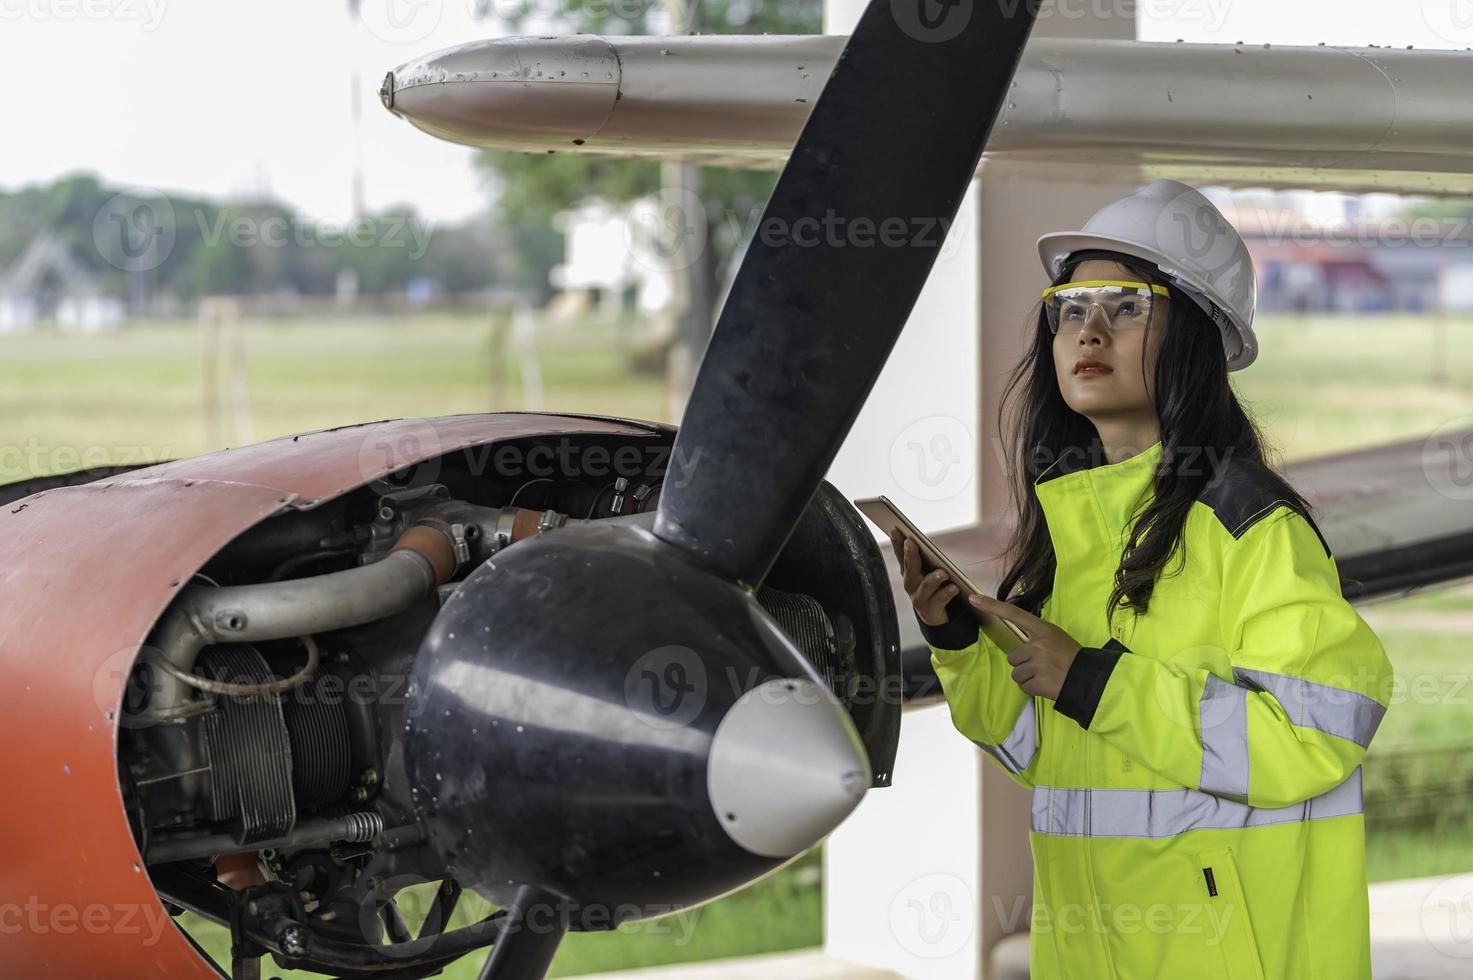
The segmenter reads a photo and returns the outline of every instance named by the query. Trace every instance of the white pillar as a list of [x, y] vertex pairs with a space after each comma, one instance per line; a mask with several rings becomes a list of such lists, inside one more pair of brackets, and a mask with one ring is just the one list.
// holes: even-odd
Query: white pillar
[[[996, 419], [1004, 380], [1024, 349], [1026, 318], [1046, 280], [1034, 247], [1039, 234], [1080, 226], [1098, 207], [1133, 190], [1133, 185], [1039, 178], [1027, 169], [989, 163], [964, 200], [945, 251], [828, 477], [849, 497], [885, 493], [929, 532], [1004, 516], [1007, 478]], [[905, 713], [893, 787], [872, 792], [825, 844], [825, 951], [838, 959], [897, 971], [909, 977], [987, 980], [988, 953], [1002, 936], [1027, 929], [1032, 877], [1028, 836], [1028, 795], [954, 729], [943, 704]], [[1033, 36], [1134, 39], [1136, 34], [1133, 0], [1122, 0], [1107, 17], [1103, 5], [1070, 4], [1041, 13]], [[849, 33], [865, 5], [863, 0], [825, 0], [825, 31]]]
[[904, 718], [893, 786], [869, 792], [854, 813], [829, 837], [825, 847], [823, 892], [826, 954], [845, 961], [895, 971], [914, 980], [967, 980], [980, 976], [981, 923], [989, 917], [979, 875], [982, 840], [978, 832], [983, 790], [980, 751], [955, 731], [945, 704], [909, 711]]
[[885, 366], [826, 476], [850, 499], [884, 493], [927, 533], [974, 524], [978, 518], [979, 489], [975, 429], [979, 408], [978, 374], [979, 335], [977, 313], [979, 244], [977, 183], [973, 183], [964, 197], [940, 255]]

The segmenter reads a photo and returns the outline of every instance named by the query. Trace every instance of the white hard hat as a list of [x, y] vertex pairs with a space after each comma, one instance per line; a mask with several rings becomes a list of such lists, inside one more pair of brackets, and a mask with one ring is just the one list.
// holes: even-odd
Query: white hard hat
[[1252, 363], [1258, 352], [1252, 324], [1256, 299], [1256, 281], [1251, 257], [1240, 235], [1205, 196], [1191, 186], [1169, 179], [1160, 179], [1100, 209], [1079, 231], [1049, 233], [1038, 239], [1039, 253], [1050, 279], [1057, 278], [1069, 254], [1086, 249], [1107, 249], [1154, 263], [1163, 275], [1205, 310], [1221, 331], [1229, 371], [1240, 370]]

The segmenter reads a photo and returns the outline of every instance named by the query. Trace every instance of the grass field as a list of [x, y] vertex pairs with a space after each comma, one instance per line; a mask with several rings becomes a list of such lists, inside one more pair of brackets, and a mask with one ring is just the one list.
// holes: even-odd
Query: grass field
[[[0, 337], [0, 482], [28, 475], [28, 471], [57, 472], [75, 468], [75, 460], [126, 462], [187, 456], [222, 447], [207, 440], [202, 394], [200, 346], [193, 326], [144, 324], [109, 337]], [[407, 323], [342, 321], [319, 323], [279, 322], [247, 324], [246, 371], [254, 439], [385, 418], [418, 417], [528, 407], [514, 350], [493, 358], [491, 326], [487, 318], [428, 316]], [[631, 324], [548, 325], [538, 332], [544, 408], [656, 419], [664, 418], [663, 379], [629, 372]], [[502, 404], [493, 404], [493, 380], [499, 372], [506, 378]]]
[[[1399, 317], [1329, 318], [1264, 317], [1258, 325], [1262, 351], [1256, 364], [1233, 378], [1242, 397], [1260, 419], [1283, 461], [1415, 436], [1457, 420], [1473, 426], [1473, 344], [1473, 319], [1453, 319], [1439, 342], [1429, 320]], [[195, 330], [189, 325], [142, 324], [110, 337], [0, 337], [0, 482], [107, 462], [134, 462], [191, 455], [210, 449], [201, 405], [200, 356]], [[250, 422], [254, 439], [368, 420], [526, 407], [515, 357], [494, 354], [490, 322], [472, 317], [426, 316], [410, 322], [249, 323], [246, 327]], [[677, 917], [610, 935], [573, 934], [558, 955], [556, 975], [812, 946], [822, 942], [817, 848], [797, 864], [736, 895]], [[1464, 587], [1365, 608], [1365, 614], [1385, 643], [1400, 675], [1437, 677], [1444, 687], [1428, 696], [1409, 693], [1389, 712], [1375, 747], [1473, 738], [1473, 708], [1451, 690], [1473, 673], [1464, 618], [1473, 617], [1473, 590]], [[630, 372], [633, 327], [627, 323], [542, 324], [536, 333], [545, 409], [666, 419], [663, 380]], [[1473, 813], [1465, 801], [1432, 827], [1373, 830], [1368, 855], [1373, 880], [1473, 869]], [[199, 932], [214, 952], [226, 956], [224, 935], [210, 927]], [[506, 382], [499, 401], [492, 397], [499, 365]], [[1367, 782], [1375, 778], [1376, 750], [1367, 761]], [[470, 964], [446, 976], [474, 977]]]
[[[118, 461], [191, 455], [220, 446], [207, 445], [201, 399], [199, 343], [193, 325], [138, 324], [110, 337], [0, 337], [0, 481], [67, 469], [77, 459]], [[1406, 317], [1322, 318], [1265, 318], [1260, 327], [1261, 352], [1255, 365], [1232, 376], [1240, 393], [1265, 426], [1285, 460], [1415, 436], [1458, 418], [1473, 422], [1473, 345], [1473, 319], [1450, 320], [1434, 378], [1434, 330], [1430, 320]], [[427, 315], [411, 321], [247, 322], [246, 370], [255, 439], [368, 420], [526, 407], [515, 356], [493, 357], [490, 322], [484, 317]], [[630, 322], [542, 324], [536, 329], [546, 409], [666, 419], [662, 379], [629, 372]], [[501, 404], [491, 403], [496, 365], [508, 380]]]

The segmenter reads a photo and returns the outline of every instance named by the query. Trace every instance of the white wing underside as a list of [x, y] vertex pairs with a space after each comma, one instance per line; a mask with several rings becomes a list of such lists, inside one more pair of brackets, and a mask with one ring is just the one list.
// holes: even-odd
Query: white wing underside
[[[993, 129], [985, 159], [1015, 161], [1068, 180], [1166, 176], [1198, 184], [1377, 191], [1458, 196], [1473, 192], [1473, 52], [1332, 47], [1276, 47], [1039, 38], [1031, 42], [1014, 80], [1013, 94]], [[469, 145], [534, 152], [580, 152], [753, 168], [780, 168], [847, 39], [839, 36], [579, 37], [493, 39], [445, 49], [399, 67], [385, 82], [384, 98], [394, 111], [431, 135]]]

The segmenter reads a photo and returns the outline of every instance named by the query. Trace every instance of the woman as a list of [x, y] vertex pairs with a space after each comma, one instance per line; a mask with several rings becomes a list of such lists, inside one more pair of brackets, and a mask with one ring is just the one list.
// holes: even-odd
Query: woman
[[[1187, 186], [1163, 179], [1101, 210], [1080, 232], [1043, 236], [1038, 247], [1053, 281], [1037, 317], [1031, 348], [1014, 373], [1004, 402], [1023, 392], [1013, 458], [1023, 462], [1012, 492], [1018, 518], [996, 598], [964, 595], [943, 571], [926, 573], [912, 543], [893, 539], [956, 728], [986, 750], [1015, 780], [1032, 788], [1030, 839], [1035, 865], [1030, 975], [1035, 979], [1248, 978], [1351, 980], [1371, 977], [1360, 763], [1390, 699], [1391, 668], [1379, 640], [1342, 594], [1335, 562], [1303, 498], [1265, 463], [1260, 435], [1236, 399], [1227, 374], [1253, 360], [1253, 272], [1243, 242], [1206, 198]], [[979, 629], [974, 613], [996, 615], [1020, 627], [1029, 640], [1006, 653]], [[1179, 226], [1199, 238], [1195, 247], [1169, 244]]]

